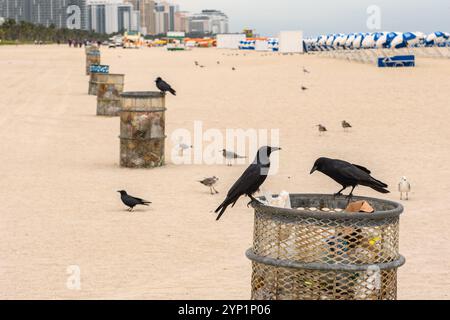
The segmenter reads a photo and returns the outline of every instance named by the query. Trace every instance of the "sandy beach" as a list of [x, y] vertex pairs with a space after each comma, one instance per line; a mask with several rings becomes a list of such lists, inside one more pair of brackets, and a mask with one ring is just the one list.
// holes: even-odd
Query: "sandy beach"
[[[245, 169], [245, 165], [175, 165], [169, 156], [174, 143], [166, 141], [167, 166], [149, 171], [119, 168], [119, 118], [96, 117], [96, 97], [87, 95], [88, 77], [84, 74], [85, 50], [59, 46], [0, 46], [0, 134], [2, 138], [0, 157], [0, 299], [250, 299], [251, 262], [243, 254], [252, 245], [253, 211], [246, 207], [248, 200], [243, 198], [217, 222], [212, 211], [220, 204], [229, 188]], [[322, 174], [308, 175], [314, 160], [321, 156], [343, 159], [369, 167], [375, 176], [389, 184], [390, 194], [381, 195], [367, 188], [357, 188], [355, 194], [400, 201], [397, 186], [401, 176], [408, 176], [413, 188], [409, 201], [400, 202], [406, 207], [400, 223], [400, 251], [407, 261], [398, 273], [398, 299], [450, 299], [450, 166], [449, 120], [450, 60], [419, 58], [417, 67], [391, 70], [310, 55], [263, 55], [255, 52], [230, 56], [231, 51], [200, 49], [183, 52], [169, 52], [161, 48], [130, 50], [102, 48], [102, 63], [110, 65], [110, 73], [125, 73], [125, 91], [154, 90], [154, 79], [160, 75], [177, 89], [177, 97], [167, 96], [167, 135], [181, 128], [193, 131], [194, 121], [202, 121], [204, 129], [280, 129], [279, 173], [268, 178], [263, 188], [275, 192], [286, 190], [293, 193], [335, 193], [340, 187]], [[153, 202], [149, 208], [139, 208], [133, 213], [127, 212], [116, 191], [123, 189]], [[78, 265], [81, 271], [81, 290], [68, 290], [67, 285], [67, 266]], [[214, 175], [219, 177], [218, 195], [212, 195], [197, 180]], [[339, 124], [344, 118], [354, 126], [351, 131], [345, 133]], [[321, 137], [314, 126], [320, 122], [330, 131]], [[197, 59], [205, 68], [194, 67]], [[303, 65], [312, 73], [303, 74]], [[301, 91], [302, 84], [310, 89]]]

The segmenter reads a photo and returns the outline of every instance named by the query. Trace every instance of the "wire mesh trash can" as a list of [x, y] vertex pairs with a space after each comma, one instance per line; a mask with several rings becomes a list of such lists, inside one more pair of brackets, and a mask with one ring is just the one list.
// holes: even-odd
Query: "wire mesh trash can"
[[404, 257], [399, 254], [399, 217], [404, 208], [398, 203], [373, 198], [353, 197], [354, 201], [365, 200], [375, 209], [375, 213], [354, 213], [344, 212], [348, 202], [347, 198], [330, 195], [306, 194], [291, 194], [290, 200], [293, 210], [266, 206], [260, 203], [253, 203], [255, 214], [253, 247], [245, 253], [252, 262], [251, 298], [255, 300], [395, 300], [397, 296], [397, 268], [405, 263]]
[[90, 69], [91, 65], [100, 65], [101, 63], [101, 55], [100, 50], [96, 49], [90, 49], [90, 50], [86, 52], [86, 75], [90, 75]]
[[122, 101], [120, 95], [123, 91], [124, 87], [124, 74], [104, 74], [101, 76], [97, 76], [97, 115], [102, 116], [119, 116], [120, 114]]
[[125, 92], [121, 94], [121, 105], [122, 109], [120, 115], [121, 119], [120, 124], [120, 164], [122, 167], [135, 168], [150, 168], [163, 166], [165, 161], [164, 155], [165, 149], [165, 95], [160, 92]]

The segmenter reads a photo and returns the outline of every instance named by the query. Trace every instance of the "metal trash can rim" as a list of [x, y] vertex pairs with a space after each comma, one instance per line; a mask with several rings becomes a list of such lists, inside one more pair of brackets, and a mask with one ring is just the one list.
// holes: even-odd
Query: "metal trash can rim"
[[102, 73], [92, 72], [92, 74], [100, 75], [109, 76], [125, 76], [125, 74], [108, 73]]
[[[279, 215], [282, 216], [289, 216], [293, 218], [305, 218], [328, 219], [342, 220], [347, 219], [376, 220], [397, 217], [401, 215], [404, 209], [403, 206], [399, 203], [388, 200], [359, 196], [355, 196], [351, 199], [354, 201], [359, 201], [363, 200], [377, 202], [382, 202], [393, 207], [393, 209], [382, 211], [376, 211], [372, 213], [364, 213], [336, 212], [313, 211], [282, 208], [264, 205], [260, 202], [253, 201], [251, 204], [255, 211], [269, 215], [275, 216]], [[346, 196], [334, 197], [334, 195], [320, 194], [290, 194], [291, 202], [294, 197], [312, 198], [326, 198], [336, 200], [341, 199], [345, 199]], [[265, 197], [259, 197], [256, 199], [265, 200]]]

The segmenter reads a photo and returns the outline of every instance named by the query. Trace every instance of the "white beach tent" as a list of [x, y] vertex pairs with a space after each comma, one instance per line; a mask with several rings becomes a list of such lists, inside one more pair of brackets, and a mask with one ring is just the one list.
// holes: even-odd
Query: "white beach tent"
[[279, 52], [284, 53], [303, 53], [303, 32], [301, 31], [282, 31], [279, 35]]
[[245, 41], [246, 39], [246, 35], [244, 34], [218, 34], [217, 37], [217, 48], [222, 49], [238, 49], [241, 41]]
[[256, 40], [255, 45], [255, 50], [258, 51], [271, 51], [271, 48], [270, 50], [268, 40]]

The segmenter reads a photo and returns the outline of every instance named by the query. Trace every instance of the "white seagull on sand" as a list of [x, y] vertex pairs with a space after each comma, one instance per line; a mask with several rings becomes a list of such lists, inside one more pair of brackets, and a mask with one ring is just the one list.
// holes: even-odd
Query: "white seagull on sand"
[[409, 182], [407, 181], [406, 177], [402, 176], [401, 180], [398, 185], [398, 189], [400, 193], [400, 200], [403, 200], [403, 193], [407, 194], [406, 195], [406, 200], [408, 200], [409, 199], [408, 194], [411, 190], [411, 186]]

